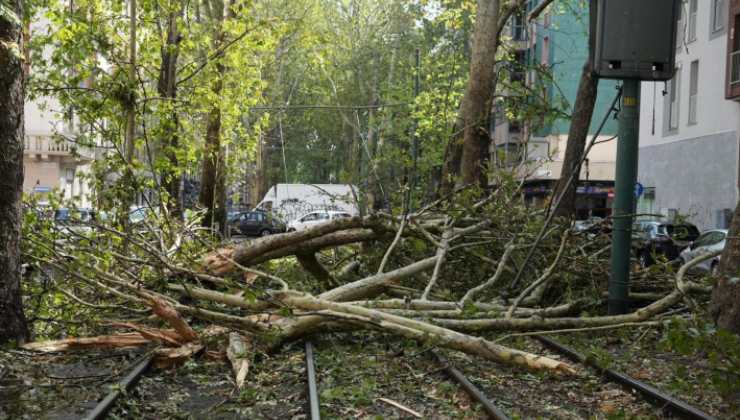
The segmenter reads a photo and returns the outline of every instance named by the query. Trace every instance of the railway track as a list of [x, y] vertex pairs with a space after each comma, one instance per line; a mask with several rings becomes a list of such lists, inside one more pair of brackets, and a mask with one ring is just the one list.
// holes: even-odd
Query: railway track
[[619, 384], [640, 394], [644, 398], [658, 408], [674, 416], [690, 420], [716, 420], [714, 417], [667, 393], [621, 372], [611, 369], [603, 367], [594, 361], [582, 355], [576, 351], [542, 335], [535, 335], [534, 338], [552, 350], [557, 352], [571, 360], [582, 365], [591, 367], [608, 380]]
[[[695, 420], [713, 420], [715, 417], [657, 388], [617, 371], [602, 367], [589, 358], [549, 338], [542, 336], [532, 336], [533, 340], [569, 359], [573, 362], [596, 372], [600, 380], [613, 382], [630, 391], [632, 395], [638, 396], [651, 404], [667, 416]], [[490, 419], [507, 420], [512, 409], [511, 405], [503, 409], [492, 402], [486, 394], [448, 360], [438, 352], [427, 350], [430, 359], [442, 372], [475, 402]], [[109, 393], [91, 410], [83, 418], [87, 420], [97, 420], [106, 418], [120, 396], [125, 392], [129, 392], [135, 388], [142, 375], [146, 373], [152, 361], [151, 356], [145, 356], [136, 361], [131, 371], [113, 387]], [[320, 391], [317, 375], [322, 366], [317, 366], [315, 359], [316, 350], [312, 342], [306, 341], [303, 346], [305, 370], [305, 413], [310, 420], [319, 420], [321, 416], [319, 395]], [[503, 403], [500, 395], [497, 389], [496, 396]], [[403, 405], [397, 408], [404, 409]]]

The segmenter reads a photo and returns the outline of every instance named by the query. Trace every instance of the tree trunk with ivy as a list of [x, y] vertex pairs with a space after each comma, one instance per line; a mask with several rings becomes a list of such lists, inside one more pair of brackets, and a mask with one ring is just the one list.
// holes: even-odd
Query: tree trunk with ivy
[[722, 254], [719, 269], [720, 277], [714, 288], [710, 310], [712, 316], [718, 326], [740, 335], [740, 202], [735, 210], [724, 250]]
[[21, 18], [23, 7], [23, 0], [11, 0], [0, 4], [0, 245], [0, 304], [0, 344], [10, 341], [23, 342], [28, 338], [28, 330], [23, 311], [20, 285], [21, 277], [20, 245], [21, 233], [21, 197], [24, 173], [23, 168], [24, 124], [24, 81], [22, 52], [23, 46]]
[[[220, 232], [225, 232], [226, 224], [225, 158], [223, 147], [221, 143], [221, 108], [219, 103], [214, 103], [207, 117], [201, 184], [199, 201], [207, 210], [202, 224], [207, 227], [218, 226]], [[223, 46], [225, 34], [223, 28], [224, 20], [228, 18], [230, 13], [221, 1], [213, 1], [210, 10], [211, 18], [215, 26], [214, 30], [215, 34], [214, 50], [218, 51]], [[226, 68], [221, 59], [223, 58], [220, 53], [215, 62], [216, 76], [211, 88], [216, 98], [220, 97], [223, 87], [223, 80]]]
[[161, 59], [160, 72], [158, 80], [158, 92], [161, 97], [167, 99], [166, 107], [172, 117], [160, 120], [160, 130], [161, 142], [167, 162], [166, 170], [162, 171], [162, 187], [167, 196], [165, 202], [172, 217], [178, 218], [182, 217], [181, 186], [181, 175], [178, 162], [177, 151], [179, 147], [178, 128], [178, 117], [175, 102], [177, 94], [177, 65], [179, 54], [179, 45], [181, 38], [177, 22], [182, 15], [183, 3], [178, 1], [176, 6], [171, 4], [167, 6], [176, 8], [169, 12], [166, 20], [167, 30], [166, 42], [161, 49]]

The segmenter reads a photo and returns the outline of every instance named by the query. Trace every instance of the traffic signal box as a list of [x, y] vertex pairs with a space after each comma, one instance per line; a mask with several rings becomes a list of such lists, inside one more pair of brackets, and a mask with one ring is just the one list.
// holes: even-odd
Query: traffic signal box
[[675, 70], [675, 58], [677, 34], [679, 39], [683, 39], [683, 28], [678, 28], [681, 0], [591, 0], [590, 21], [590, 57], [592, 68], [599, 77], [613, 79], [668, 80], [673, 77]]

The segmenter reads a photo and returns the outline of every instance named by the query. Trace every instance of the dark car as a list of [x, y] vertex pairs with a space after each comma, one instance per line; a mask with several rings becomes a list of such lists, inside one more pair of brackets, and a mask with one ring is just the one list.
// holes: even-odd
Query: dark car
[[269, 213], [260, 211], [250, 211], [246, 212], [242, 212], [232, 215], [228, 222], [231, 227], [232, 233], [238, 233], [249, 236], [265, 236], [276, 233], [280, 233], [285, 231], [285, 224], [276, 217]]
[[633, 247], [641, 267], [645, 268], [655, 263], [656, 259], [662, 256], [669, 261], [677, 260], [682, 250], [686, 248], [692, 241], [696, 240], [700, 233], [697, 227], [689, 223], [671, 223], [652, 221], [637, 222], [633, 228]]

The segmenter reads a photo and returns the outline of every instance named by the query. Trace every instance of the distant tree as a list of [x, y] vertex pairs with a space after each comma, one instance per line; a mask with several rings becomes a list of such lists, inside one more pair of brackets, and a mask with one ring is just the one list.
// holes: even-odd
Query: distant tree
[[20, 251], [21, 227], [21, 197], [23, 180], [24, 110], [24, 82], [22, 50], [23, 46], [21, 17], [23, 8], [23, 0], [1, 0], [0, 5], [0, 344], [10, 341], [23, 342], [28, 339], [28, 330], [23, 311], [20, 286], [21, 274]]

